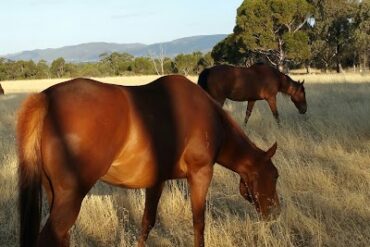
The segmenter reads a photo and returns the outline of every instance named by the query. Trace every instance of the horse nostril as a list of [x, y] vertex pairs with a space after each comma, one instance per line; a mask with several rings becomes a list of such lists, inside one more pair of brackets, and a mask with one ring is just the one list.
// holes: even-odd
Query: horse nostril
[[299, 112], [301, 114], [305, 114], [307, 110], [307, 108], [302, 108], [304, 109], [300, 109]]

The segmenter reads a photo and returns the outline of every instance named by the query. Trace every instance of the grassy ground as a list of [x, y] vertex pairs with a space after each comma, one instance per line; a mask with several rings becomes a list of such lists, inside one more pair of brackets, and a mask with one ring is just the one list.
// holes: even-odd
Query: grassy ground
[[[266, 149], [276, 140], [278, 144], [278, 151], [273, 160], [279, 171], [278, 191], [282, 202], [282, 213], [276, 221], [266, 222], [259, 221], [252, 205], [242, 199], [238, 192], [238, 179], [236, 175], [218, 166], [208, 196], [206, 228], [206, 246], [369, 246], [370, 238], [370, 76], [351, 75], [306, 76], [306, 95], [308, 103], [308, 113], [300, 116], [289, 98], [280, 96], [278, 102], [282, 122], [280, 128], [276, 125], [266, 102], [258, 101], [245, 130], [248, 135], [259, 147]], [[72, 246], [135, 246], [143, 209], [143, 190], [125, 190], [98, 183], [85, 199], [78, 220], [72, 231]], [[0, 98], [0, 246], [16, 246], [18, 238], [18, 227], [16, 175], [17, 163], [14, 131], [16, 112], [26, 94], [15, 94], [11, 92], [22, 92], [37, 91], [49, 85], [49, 81], [33, 82], [26, 89], [24, 85], [31, 82], [8, 82], [2, 83], [7, 94]], [[169, 182], [161, 199], [157, 223], [148, 240], [148, 246], [192, 246], [193, 240], [190, 205], [186, 182]], [[240, 124], [243, 119], [246, 103], [235, 103], [228, 101], [225, 107]], [[155, 77], [132, 77], [130, 78], [107, 78], [102, 80], [112, 82], [125, 82], [129, 84], [141, 84], [151, 80]], [[294, 79], [302, 79], [305, 77], [297, 75]]]

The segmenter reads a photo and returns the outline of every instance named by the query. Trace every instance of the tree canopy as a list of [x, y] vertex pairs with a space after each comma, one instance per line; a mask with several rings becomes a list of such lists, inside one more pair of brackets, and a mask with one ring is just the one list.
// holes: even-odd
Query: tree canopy
[[228, 63], [242, 65], [248, 65], [257, 61], [267, 62], [281, 69], [286, 65], [312, 64], [318, 67], [326, 69], [334, 67], [339, 72], [343, 64], [348, 66], [360, 64], [364, 68], [368, 68], [369, 46], [369, 18], [370, 14], [369, 0], [358, 1], [353, 0], [244, 0], [237, 10], [236, 23], [232, 34], [227, 37], [213, 48], [212, 55], [216, 63]]

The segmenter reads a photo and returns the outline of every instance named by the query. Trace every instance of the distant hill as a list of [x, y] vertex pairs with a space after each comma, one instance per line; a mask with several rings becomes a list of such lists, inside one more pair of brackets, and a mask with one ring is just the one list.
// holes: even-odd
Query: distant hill
[[62, 57], [69, 62], [90, 62], [99, 60], [99, 55], [104, 53], [121, 52], [126, 52], [136, 56], [144, 56], [160, 54], [162, 49], [165, 56], [172, 57], [182, 53], [191, 53], [195, 51], [207, 52], [211, 50], [213, 46], [226, 37], [226, 34], [219, 34], [217, 35], [206, 35], [187, 37], [167, 42], [151, 44], [149, 45], [139, 43], [123, 44], [100, 42], [85, 43], [71, 46], [67, 46], [59, 48], [39, 49], [1, 56], [13, 60], [33, 60], [36, 62], [42, 59], [51, 62], [58, 57]]

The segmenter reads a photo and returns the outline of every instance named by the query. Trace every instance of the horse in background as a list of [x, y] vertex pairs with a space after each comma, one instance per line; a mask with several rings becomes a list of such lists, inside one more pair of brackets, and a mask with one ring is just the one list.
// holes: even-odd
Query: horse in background
[[256, 100], [266, 100], [277, 122], [279, 122], [279, 114], [277, 109], [276, 96], [278, 92], [289, 95], [292, 101], [297, 108], [300, 114], [304, 114], [307, 110], [307, 106], [305, 94], [304, 81], [300, 82], [293, 81], [289, 76], [282, 73], [277, 69], [264, 64], [255, 64], [250, 67], [236, 67], [229, 65], [219, 65], [203, 70], [199, 76], [198, 84], [206, 91], [222, 106], [227, 98], [236, 101], [248, 101], [244, 122], [246, 124], [252, 112]]
[[2, 87], [0, 83], [0, 95], [4, 94], [4, 89]]
[[[174, 75], [162, 77], [151, 83], [141, 86], [121, 86], [102, 83], [88, 79], [76, 79], [55, 85], [40, 93], [29, 96], [25, 101], [18, 116], [17, 131], [19, 166], [20, 246], [69, 246], [69, 231], [77, 219], [83, 199], [95, 183], [100, 180], [113, 185], [128, 188], [146, 188], [145, 205], [138, 245], [144, 247], [150, 231], [155, 224], [158, 203], [166, 180], [186, 178], [189, 185], [191, 206], [193, 215], [194, 243], [196, 247], [204, 246], [204, 238], [206, 195], [211, 182], [215, 162], [239, 174], [240, 178], [239, 185], [240, 194], [254, 205], [258, 213], [264, 218], [277, 214], [279, 210], [279, 201], [276, 189], [278, 172], [271, 160], [276, 151], [276, 143], [265, 152], [252, 143], [239, 126], [221, 107], [196, 85], [183, 76]], [[44, 187], [51, 213], [39, 234], [40, 223], [42, 187]]]

